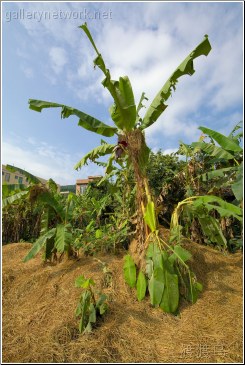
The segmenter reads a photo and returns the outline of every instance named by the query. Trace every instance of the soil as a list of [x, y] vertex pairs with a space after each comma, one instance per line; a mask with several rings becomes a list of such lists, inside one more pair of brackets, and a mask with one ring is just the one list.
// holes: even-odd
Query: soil
[[[241, 253], [229, 254], [220, 253], [209, 247], [187, 242], [185, 246], [191, 251], [193, 256], [191, 266], [204, 288], [200, 297], [194, 306], [182, 299], [178, 316], [167, 314], [156, 308], [152, 308], [148, 296], [141, 302], [137, 302], [135, 289], [130, 289], [125, 283], [123, 277], [123, 253], [116, 256], [110, 255], [100, 255], [95, 258], [82, 256], [78, 259], [66, 261], [56, 264], [43, 264], [41, 254], [24, 264], [22, 260], [32, 246], [28, 243], [15, 243], [2, 246], [2, 290], [2, 362], [9, 363], [133, 363], [213, 363], [219, 362], [234, 363], [243, 363], [243, 259]], [[81, 335], [78, 330], [78, 321], [74, 314], [82, 290], [74, 286], [75, 278], [82, 274], [95, 280], [97, 290], [103, 291], [108, 297], [109, 311], [96, 327], [91, 334]], [[102, 270], [102, 265], [97, 258], [106, 263], [112, 275], [106, 277]]]

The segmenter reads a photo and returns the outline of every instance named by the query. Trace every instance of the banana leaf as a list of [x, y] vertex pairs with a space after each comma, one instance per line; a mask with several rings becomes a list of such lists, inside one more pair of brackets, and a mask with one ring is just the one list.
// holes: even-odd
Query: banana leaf
[[102, 145], [95, 148], [89, 152], [75, 165], [74, 169], [78, 170], [79, 169], [83, 166], [87, 164], [89, 160], [93, 162], [96, 162], [96, 159], [102, 156], [113, 153], [112, 152], [115, 147], [115, 145], [109, 144], [105, 144], [103, 143]]
[[203, 288], [202, 284], [198, 282], [197, 282], [195, 274], [191, 271], [188, 271], [187, 275], [184, 276], [185, 285], [186, 293], [185, 298], [193, 304], [197, 302], [198, 296], [202, 290]]
[[134, 262], [131, 256], [130, 255], [126, 255], [124, 258], [124, 264], [123, 268], [124, 272], [124, 277], [126, 282], [131, 288], [135, 287], [136, 281], [136, 267]]
[[68, 249], [72, 243], [72, 235], [69, 229], [70, 227], [67, 225], [59, 224], [61, 225], [57, 225], [56, 230], [55, 242], [55, 246], [58, 252], [62, 253], [68, 250]]
[[235, 136], [235, 132], [241, 130], [243, 126], [243, 122], [241, 121], [237, 123], [231, 132], [228, 137], [229, 138], [236, 142], [238, 144], [239, 144], [239, 140], [242, 138], [243, 134], [243, 132], [238, 132]]
[[155, 206], [153, 201], [149, 201], [147, 204], [144, 216], [144, 219], [146, 223], [149, 227], [152, 232], [156, 231], [156, 223], [155, 210]]
[[163, 311], [168, 313], [172, 313], [176, 312], [177, 309], [179, 304], [179, 293], [178, 280], [178, 276], [174, 273], [172, 273], [165, 269], [164, 274], [164, 289], [162, 298], [160, 303], [160, 307]]
[[[234, 154], [231, 153], [231, 152], [224, 149], [223, 148], [210, 143], [200, 142], [194, 142], [190, 145], [197, 149], [198, 148], [208, 154], [208, 155], [216, 157], [217, 159], [221, 159], [230, 160], [234, 159]], [[212, 162], [210, 161], [209, 161], [210, 163]]]
[[202, 215], [198, 215], [198, 219], [201, 226], [203, 232], [212, 243], [216, 243], [221, 247], [227, 247], [227, 241], [223, 234], [221, 229], [220, 226], [215, 218], [211, 216], [200, 214]]
[[19, 192], [16, 194], [10, 196], [2, 200], [2, 209], [3, 209], [7, 206], [12, 204], [18, 201], [29, 194], [29, 190], [26, 190]]
[[240, 221], [242, 220], [242, 215], [243, 213], [241, 208], [225, 201], [221, 198], [216, 196], [210, 195], [205, 195], [207, 196], [202, 196], [198, 197], [194, 202], [193, 200], [193, 205], [196, 209], [197, 208], [203, 205], [204, 206], [210, 211], [210, 210], [214, 209], [218, 211], [222, 217], [228, 217], [232, 216]]
[[129, 78], [126, 76], [119, 78], [119, 81], [114, 81], [107, 78], [102, 82], [103, 86], [107, 88], [110, 92], [115, 102], [109, 110], [111, 115], [112, 119], [118, 128], [128, 131], [132, 130], [135, 125], [136, 121], [136, 107], [133, 93], [131, 84]]
[[52, 207], [59, 216], [64, 222], [65, 218], [65, 211], [63, 207], [55, 197], [53, 194], [48, 191], [46, 191], [41, 193], [40, 193], [38, 197], [38, 202], [42, 203], [47, 207]]
[[63, 104], [54, 103], [46, 101], [30, 99], [29, 102], [29, 108], [35, 111], [41, 112], [45, 108], [55, 108], [60, 107], [62, 108], [61, 113], [61, 118], [67, 118], [72, 115], [78, 116], [79, 120], [78, 125], [88, 130], [104, 136], [109, 137], [113, 136], [117, 131], [117, 129], [107, 125], [95, 118], [81, 111]]
[[83, 30], [89, 39], [97, 55], [94, 61], [94, 65], [99, 67], [104, 74], [106, 78], [102, 81], [102, 85], [107, 88], [114, 100], [114, 103], [110, 109], [111, 116], [116, 125], [119, 129], [128, 131], [132, 130], [135, 125], [137, 112], [132, 88], [129, 78], [126, 76], [119, 78], [119, 81], [112, 80], [109, 69], [105, 65], [104, 61], [101, 55], [96, 46], [92, 36], [88, 28], [86, 23], [85, 23], [79, 27]]
[[47, 208], [45, 208], [42, 214], [41, 219], [41, 226], [40, 235], [41, 235], [45, 234], [48, 230], [49, 220], [49, 209]]
[[242, 152], [242, 148], [231, 138], [227, 137], [222, 134], [218, 132], [205, 127], [202, 127], [202, 126], [198, 128], [204, 133], [216, 141], [224, 150], [229, 151], [233, 153], [240, 152]]
[[140, 271], [138, 276], [136, 285], [137, 291], [137, 297], [138, 301], [142, 301], [144, 299], [146, 292], [147, 287], [147, 283], [146, 278], [143, 272], [141, 271]]
[[184, 262], [188, 261], [192, 256], [190, 252], [186, 250], [182, 247], [179, 245], [175, 245], [174, 247], [173, 254], [169, 257], [169, 261], [172, 262], [179, 258], [181, 260]]
[[41, 249], [43, 247], [44, 247], [48, 240], [55, 236], [56, 230], [56, 228], [54, 228], [50, 230], [43, 235], [38, 238], [33, 244], [32, 248], [23, 260], [23, 262], [26, 262], [33, 258]]
[[208, 39], [208, 35], [205, 35], [204, 39], [186, 58], [177, 68], [170, 77], [156, 96], [147, 111], [143, 120], [142, 124], [140, 128], [143, 129], [147, 128], [155, 122], [167, 107], [165, 103], [167, 99], [171, 96], [172, 92], [176, 87], [177, 81], [181, 76], [186, 75], [191, 75], [195, 72], [193, 62], [194, 59], [202, 55], [207, 56], [211, 50], [211, 46]]
[[221, 169], [213, 170], [207, 172], [201, 175], [202, 181], [206, 182], [204, 181], [210, 180], [214, 178], [220, 177], [224, 177], [226, 175], [231, 174], [237, 171], [238, 169], [238, 167], [236, 166], [232, 167], [222, 168]]
[[22, 184], [5, 184], [5, 182], [2, 186], [2, 199], [4, 199], [10, 196], [11, 194], [12, 196], [14, 192], [16, 193], [27, 189], [26, 185]]
[[150, 297], [150, 301], [152, 305], [157, 306], [161, 303], [162, 298], [164, 290], [165, 285], [164, 282], [164, 273], [163, 269], [159, 267], [155, 267], [153, 271], [153, 273], [150, 279], [148, 288], [149, 288]]
[[80, 333], [84, 332], [85, 329], [88, 323], [88, 319], [89, 315], [88, 315], [91, 298], [91, 294], [89, 291], [85, 291], [82, 295], [80, 303], [81, 304], [80, 309], [77, 313], [81, 314], [81, 318], [79, 324], [79, 329]]
[[237, 174], [235, 182], [231, 185], [232, 190], [237, 200], [240, 201], [243, 199], [243, 167], [242, 163], [241, 163], [238, 168], [238, 174]]

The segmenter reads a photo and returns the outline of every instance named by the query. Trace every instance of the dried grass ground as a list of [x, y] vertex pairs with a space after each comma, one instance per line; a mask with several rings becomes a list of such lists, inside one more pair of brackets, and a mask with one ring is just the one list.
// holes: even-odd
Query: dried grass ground
[[[112, 286], [103, 289], [104, 281], [100, 263], [90, 257], [83, 257], [76, 261], [68, 261], [51, 266], [43, 265], [39, 256], [25, 264], [21, 261], [32, 245], [27, 243], [16, 243], [4, 246], [2, 251], [3, 257], [3, 298], [2, 361], [8, 363], [39, 363], [63, 363], [90, 363], [94, 362], [109, 363], [168, 363], [217, 362], [238, 363], [243, 361], [242, 328], [242, 257], [240, 253], [225, 256], [210, 248], [188, 243], [188, 247], [193, 255], [193, 269], [204, 286], [203, 293], [194, 306], [182, 301], [179, 317], [164, 314], [161, 310], [151, 308], [148, 297], [141, 303], [137, 302], [134, 291], [125, 285], [122, 272], [123, 261], [122, 256], [99, 256], [102, 261], [107, 262], [113, 275]], [[77, 327], [78, 323], [74, 317], [74, 313], [81, 290], [74, 287], [74, 279], [81, 274], [93, 278], [100, 289], [107, 293], [110, 301], [110, 310], [103, 321], [91, 334], [83, 336], [78, 334]]]

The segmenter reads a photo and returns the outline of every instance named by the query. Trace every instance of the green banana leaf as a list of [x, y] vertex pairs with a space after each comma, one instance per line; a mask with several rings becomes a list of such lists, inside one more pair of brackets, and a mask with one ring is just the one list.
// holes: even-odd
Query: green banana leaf
[[238, 171], [235, 182], [231, 185], [232, 190], [237, 200], [239, 201], [243, 200], [243, 164], [241, 163], [238, 168]]
[[24, 190], [26, 190], [26, 185], [22, 184], [5, 184], [5, 182], [2, 186], [2, 199], [4, 199], [10, 196], [11, 194], [12, 196], [14, 191], [16, 193]]
[[[228, 137], [229, 138], [236, 142], [238, 144], [239, 144], [239, 140], [243, 137], [242, 127], [243, 129], [243, 121], [241, 121], [237, 123], [231, 132]], [[238, 130], [242, 130], [236, 134], [235, 133], [236, 131], [240, 131]]]
[[165, 286], [164, 281], [164, 273], [163, 269], [159, 267], [155, 267], [153, 271], [153, 273], [150, 279], [148, 287], [150, 295], [150, 301], [153, 306], [159, 306], [159, 305], [161, 302]]
[[48, 190], [49, 189], [52, 193], [56, 194], [54, 193], [57, 193], [58, 189], [58, 186], [55, 181], [51, 178], [47, 181]]
[[196, 199], [193, 201], [193, 205], [196, 209], [197, 208], [201, 206], [205, 206], [208, 210], [209, 211], [213, 209], [217, 210], [221, 216], [222, 217], [228, 217], [232, 216], [239, 220], [240, 221], [242, 221], [242, 218], [243, 212], [241, 208], [225, 201], [221, 198], [216, 196], [211, 195], [207, 195], [205, 196], [201, 196]]
[[89, 312], [90, 313], [89, 318], [89, 323], [96, 323], [96, 310], [93, 303], [90, 303]]
[[41, 192], [38, 197], [38, 202], [43, 203], [46, 207], [53, 208], [55, 211], [64, 222], [65, 218], [65, 211], [62, 205], [55, 197], [53, 194], [48, 191], [44, 191], [46, 192]]
[[227, 173], [227, 175], [235, 172], [239, 169], [238, 168], [237, 166], [231, 167], [223, 168], [215, 170], [212, 170], [205, 173], [201, 175], [202, 181], [205, 181], [210, 180], [214, 178], [220, 177], [224, 177]]
[[210, 143], [200, 142], [194, 142], [190, 145], [197, 149], [198, 148], [208, 154], [208, 155], [216, 157], [217, 159], [221, 159], [230, 160], [234, 159], [234, 154], [230, 153], [231, 152], [224, 149], [223, 148]]
[[29, 190], [26, 190], [19, 192], [16, 194], [10, 196], [2, 200], [2, 209], [3, 209], [7, 206], [12, 204], [18, 201], [29, 194]]
[[124, 277], [126, 282], [131, 288], [135, 287], [136, 281], [136, 267], [134, 262], [131, 256], [130, 255], [126, 255], [124, 258], [124, 264], [123, 268], [124, 272]]
[[155, 206], [153, 201], [149, 201], [147, 204], [144, 216], [144, 219], [147, 225], [148, 225], [152, 232], [155, 232], [156, 230], [156, 223], [155, 210]]
[[23, 260], [23, 262], [26, 262], [33, 258], [41, 249], [43, 247], [44, 247], [48, 240], [52, 238], [56, 233], [56, 228], [54, 228], [50, 230], [43, 235], [41, 236], [34, 242], [32, 247], [28, 254], [27, 254]]
[[146, 264], [145, 271], [147, 279], [148, 283], [151, 277], [152, 277], [153, 271], [153, 262], [152, 260], [148, 258], [147, 260], [146, 258]]
[[211, 216], [207, 215], [198, 215], [198, 220], [201, 226], [203, 232], [208, 238], [212, 243], [216, 243], [221, 247], [227, 247], [227, 241], [223, 234], [221, 229], [220, 226], [215, 218]]
[[74, 169], [78, 170], [79, 169], [83, 166], [87, 164], [89, 160], [93, 162], [97, 161], [95, 160], [97, 159], [108, 154], [111, 154], [113, 151], [115, 147], [115, 145], [109, 144], [103, 144], [95, 148], [89, 152], [75, 165]]
[[172, 262], [178, 259], [182, 260], [184, 262], [188, 261], [192, 257], [191, 253], [179, 245], [175, 245], [173, 249], [173, 254], [169, 257], [169, 261]]
[[53, 236], [49, 239], [47, 239], [47, 240], [44, 246], [43, 245], [44, 250], [42, 258], [44, 262], [45, 261], [52, 258], [52, 256], [54, 248], [54, 236]]
[[133, 93], [131, 84], [128, 76], [119, 77], [119, 81], [114, 81], [107, 78], [102, 82], [103, 86], [107, 88], [110, 92], [115, 102], [109, 109], [112, 119], [118, 128], [128, 131], [132, 130], [135, 125], [136, 121], [136, 107]]
[[83, 288], [86, 289], [92, 285], [93, 287], [95, 284], [95, 282], [90, 278], [88, 279], [83, 276], [85, 275], [81, 275], [75, 279], [75, 287]]
[[78, 125], [88, 130], [107, 137], [111, 137], [117, 132], [117, 128], [114, 128], [105, 124], [97, 119], [81, 111], [63, 104], [54, 103], [46, 101], [39, 100], [29, 99], [29, 108], [35, 111], [41, 112], [45, 108], [55, 108], [60, 107], [62, 108], [61, 113], [61, 118], [67, 118], [72, 115], [78, 116], [79, 120]]
[[81, 308], [80, 312], [81, 314], [81, 318], [79, 324], [79, 329], [80, 333], [84, 332], [85, 329], [88, 323], [88, 315], [90, 303], [91, 298], [91, 294], [90, 292], [86, 290], [82, 295], [81, 304]]
[[137, 290], [137, 297], [138, 301], [142, 301], [144, 299], [146, 292], [147, 287], [147, 283], [146, 278], [143, 272], [141, 270], [138, 275], [136, 286]]
[[191, 271], [189, 271], [187, 280], [185, 280], [186, 284], [187, 284], [186, 287], [187, 290], [186, 295], [186, 299], [192, 303], [192, 304], [196, 303], [199, 294], [202, 290], [203, 288], [202, 284], [196, 281], [196, 279], [195, 274]]
[[107, 303], [105, 303], [107, 299], [107, 296], [105, 294], [101, 294], [99, 298], [96, 303], [96, 309], [99, 310], [100, 315], [103, 315], [106, 311], [108, 307]]
[[168, 313], [172, 313], [176, 312], [177, 309], [179, 304], [179, 293], [178, 280], [178, 276], [174, 273], [169, 272], [168, 270], [164, 270], [164, 289], [162, 298], [160, 303], [160, 307], [163, 311]]
[[47, 208], [45, 208], [42, 213], [41, 218], [41, 226], [40, 235], [41, 235], [45, 234], [48, 230], [49, 220], [49, 209]]
[[55, 242], [55, 246], [58, 252], [62, 253], [68, 250], [68, 249], [72, 243], [72, 235], [69, 229], [70, 227], [70, 225], [66, 225], [60, 224], [61, 225], [57, 225], [56, 230]]
[[193, 60], [198, 57], [202, 55], [207, 56], [211, 50], [211, 46], [208, 39], [208, 35], [205, 35], [204, 39], [186, 58], [177, 68], [170, 77], [156, 96], [147, 111], [143, 120], [142, 124], [140, 128], [143, 129], [147, 128], [155, 122], [167, 107], [165, 103], [167, 99], [171, 96], [173, 90], [175, 90], [178, 78], [184, 75], [191, 75], [195, 72], [193, 64]]
[[216, 141], [224, 150], [229, 151], [233, 153], [238, 152], [242, 152], [242, 148], [231, 138], [227, 137], [222, 134], [218, 132], [205, 127], [202, 127], [202, 126], [197, 129], [199, 129], [204, 133]]
[[103, 59], [95, 44], [95, 43], [86, 23], [85, 23], [79, 27], [83, 30], [89, 39], [97, 55], [94, 61], [94, 65], [99, 67], [104, 74], [106, 78], [102, 81], [102, 85], [107, 88], [114, 100], [114, 103], [110, 109], [111, 116], [116, 125], [119, 129], [128, 131], [132, 130], [135, 125], [136, 121], [136, 107], [132, 87], [129, 78], [126, 76], [119, 78], [119, 81], [115, 81], [111, 79], [110, 71], [106, 67]]
[[157, 243], [154, 243], [153, 248], [153, 254], [152, 261], [153, 259], [154, 268], [159, 268], [163, 269], [163, 260], [165, 253], [165, 252], [160, 249]]

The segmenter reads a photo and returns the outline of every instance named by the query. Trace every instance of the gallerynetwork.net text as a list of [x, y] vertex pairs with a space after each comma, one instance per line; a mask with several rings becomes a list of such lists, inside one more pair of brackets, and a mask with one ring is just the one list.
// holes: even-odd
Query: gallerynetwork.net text
[[27, 19], [31, 20], [35, 20], [39, 22], [43, 20], [56, 20], [60, 19], [67, 20], [74, 20], [78, 19], [89, 20], [112, 19], [112, 10], [110, 9], [107, 11], [93, 10], [89, 10], [86, 8], [81, 9], [83, 10], [77, 11], [61, 11], [63, 10], [55, 11], [28, 11], [24, 9], [20, 9], [17, 11], [5, 11], [5, 21], [10, 22], [14, 20], [23, 20]]

